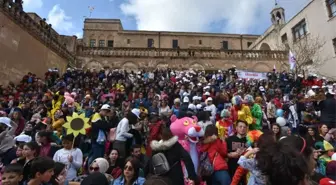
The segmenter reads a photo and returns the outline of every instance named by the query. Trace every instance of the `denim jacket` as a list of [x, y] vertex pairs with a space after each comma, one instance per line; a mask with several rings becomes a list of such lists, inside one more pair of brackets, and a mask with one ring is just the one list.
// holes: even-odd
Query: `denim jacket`
[[[110, 185], [125, 185], [125, 179], [122, 177], [121, 177], [117, 179], [115, 180], [114, 180], [113, 184]], [[145, 178], [139, 177], [137, 179], [132, 185], [143, 185], [145, 181]]]

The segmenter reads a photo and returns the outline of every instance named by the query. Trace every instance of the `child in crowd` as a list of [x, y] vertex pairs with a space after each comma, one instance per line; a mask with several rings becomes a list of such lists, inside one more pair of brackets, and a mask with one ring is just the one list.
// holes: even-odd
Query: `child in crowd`
[[23, 178], [23, 170], [21, 165], [17, 164], [11, 164], [6, 166], [2, 175], [1, 178], [2, 182], [1, 180], [2, 185], [21, 185], [20, 183]]
[[64, 164], [66, 164], [67, 174], [67, 178], [65, 179], [69, 180], [73, 179], [77, 177], [77, 170], [82, 167], [83, 159], [83, 154], [81, 150], [79, 148], [73, 147], [74, 137], [72, 134], [71, 135], [67, 135], [63, 137], [62, 136], [62, 141], [63, 149], [58, 150], [53, 157], [54, 161], [56, 162], [60, 162]]
[[24, 185], [44, 185], [50, 181], [52, 176], [54, 175], [54, 169], [55, 163], [52, 159], [45, 157], [38, 157], [33, 161], [31, 165], [30, 176], [31, 177], [29, 181], [24, 182]]

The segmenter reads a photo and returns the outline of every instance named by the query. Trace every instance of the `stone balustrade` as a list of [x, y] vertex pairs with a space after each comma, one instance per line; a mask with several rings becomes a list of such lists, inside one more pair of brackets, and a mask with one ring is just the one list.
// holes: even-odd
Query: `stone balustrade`
[[98, 47], [78, 47], [77, 51], [77, 55], [82, 56], [92, 56], [115, 57], [176, 57], [187, 57], [221, 59], [227, 59], [238, 60], [242, 59], [251, 60], [287, 60], [287, 52], [281, 51], [271, 51], [249, 50], [227, 50], [205, 49], [178, 49], [160, 48], [162, 49], [154, 48], [120, 48]]
[[40, 24], [35, 21], [26, 13], [22, 10], [22, 5], [17, 4], [12, 2], [14, 0], [0, 0], [0, 11], [7, 15], [11, 20], [29, 33], [34, 37], [45, 45], [59, 55], [65, 58], [69, 61], [70, 65], [74, 63], [75, 63], [75, 56], [70, 53], [66, 48], [64, 44], [59, 41], [55, 36], [53, 36], [51, 32], [51, 28], [48, 29], [48, 24], [44, 22], [40, 23]]

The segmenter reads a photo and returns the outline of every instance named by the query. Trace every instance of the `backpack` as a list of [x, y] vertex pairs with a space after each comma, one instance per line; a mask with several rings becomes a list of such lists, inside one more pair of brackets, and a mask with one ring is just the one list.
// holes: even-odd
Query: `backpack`
[[[212, 164], [208, 155], [208, 152], [203, 152], [203, 154], [202, 152], [200, 156], [199, 167], [198, 174], [202, 177], [207, 177], [212, 175], [214, 171], [214, 167], [213, 162]], [[216, 159], [217, 154], [217, 152], [215, 157]], [[215, 159], [214, 160], [215, 162]]]
[[157, 175], [161, 175], [166, 173], [169, 172], [170, 168], [170, 166], [165, 155], [162, 153], [158, 153], [152, 156], [152, 163], [154, 170], [154, 174]]
[[162, 185], [173, 185], [172, 181], [168, 177], [164, 177], [156, 175], [152, 175], [154, 176], [149, 176], [151, 177], [147, 178], [144, 184], [145, 185], [159, 185], [157, 184]]

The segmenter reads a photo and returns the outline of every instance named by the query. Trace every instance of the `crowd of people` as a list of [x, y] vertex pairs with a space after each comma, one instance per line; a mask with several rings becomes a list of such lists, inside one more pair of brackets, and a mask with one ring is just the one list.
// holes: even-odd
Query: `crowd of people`
[[[21, 82], [0, 87], [0, 135], [1, 185], [80, 185], [149, 185], [153, 184], [172, 185], [192, 185], [196, 184], [211, 185], [300, 185], [317, 184], [324, 185], [336, 183], [336, 157], [334, 153], [336, 145], [336, 83], [312, 74], [306, 76], [274, 71], [267, 74], [267, 79], [240, 79], [235, 68], [226, 71], [164, 70], [128, 72], [123, 70], [101, 69], [68, 69], [64, 74], [60, 74], [57, 69], [50, 69], [42, 79], [31, 73], [24, 76]], [[77, 125], [87, 119], [89, 127]]]

